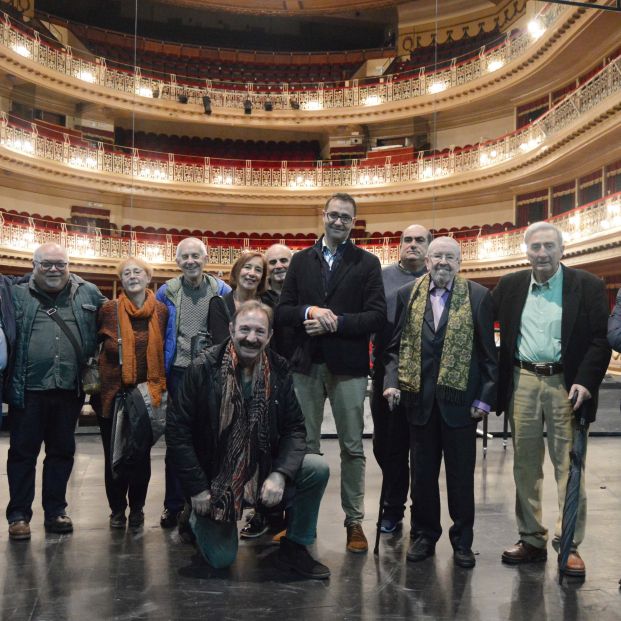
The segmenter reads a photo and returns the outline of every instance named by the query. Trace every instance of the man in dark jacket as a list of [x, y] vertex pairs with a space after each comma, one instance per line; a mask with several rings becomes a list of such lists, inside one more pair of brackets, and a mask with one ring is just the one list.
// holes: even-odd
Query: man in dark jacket
[[347, 551], [364, 554], [369, 548], [362, 527], [364, 507], [365, 458], [362, 439], [364, 426], [363, 411], [369, 368], [369, 340], [371, 334], [382, 330], [386, 319], [386, 306], [380, 263], [377, 257], [353, 244], [349, 238], [356, 214], [356, 201], [348, 194], [338, 193], [328, 199], [323, 214], [325, 235], [313, 246], [297, 253], [292, 258], [276, 313], [276, 327], [290, 326], [296, 329], [295, 350], [291, 359], [296, 394], [303, 410], [308, 436], [308, 450], [313, 453], [320, 453], [321, 428], [326, 397], [330, 399], [341, 450], [341, 500], [347, 532]]
[[[608, 303], [604, 285], [600, 279], [584, 271], [565, 267], [560, 262], [564, 249], [561, 231], [549, 222], [537, 222], [528, 227], [524, 236], [526, 252], [532, 268], [502, 277], [492, 294], [501, 337], [499, 372], [498, 414], [505, 411], [509, 417], [514, 451], [514, 477], [516, 488], [516, 515], [520, 540], [502, 553], [502, 561], [511, 565], [546, 561], [548, 532], [542, 521], [542, 502], [544, 445], [543, 430], [545, 421], [549, 454], [555, 470], [559, 510], [552, 547], [558, 551], [561, 532], [561, 520], [570, 465], [570, 455], [576, 423], [573, 412], [585, 404], [589, 423], [596, 417], [598, 389], [609, 363], [611, 351], [607, 342]], [[570, 555], [565, 573], [579, 577], [585, 576], [585, 565], [577, 550], [584, 537], [586, 517], [586, 496], [582, 477], [573, 551]], [[572, 409], [572, 396], [576, 400]]]
[[206, 351], [186, 372], [168, 413], [166, 435], [170, 458], [176, 469], [185, 495], [191, 499], [190, 523], [200, 550], [209, 564], [216, 568], [227, 567], [235, 561], [238, 543], [237, 524], [245, 505], [273, 507], [284, 501], [291, 503], [287, 533], [280, 541], [278, 560], [281, 565], [308, 578], [324, 579], [330, 576], [329, 569], [311, 557], [305, 546], [314, 543], [320, 502], [329, 476], [328, 466], [320, 456], [306, 453], [304, 420], [296, 398], [286, 361], [267, 348], [271, 335], [271, 309], [256, 300], [239, 305], [230, 325], [231, 339]]
[[496, 394], [497, 364], [493, 332], [493, 304], [487, 288], [458, 276], [461, 260], [460, 245], [453, 238], [441, 237], [431, 241], [426, 259], [429, 274], [399, 289], [395, 317], [395, 332], [386, 352], [385, 395], [391, 410], [402, 401], [410, 424], [412, 507], [411, 545], [407, 553], [408, 561], [419, 562], [434, 554], [436, 543], [441, 535], [439, 477], [442, 456], [445, 464], [449, 510], [453, 524], [449, 531], [455, 565], [465, 568], [474, 568], [475, 559], [472, 549], [474, 516], [474, 475], [476, 456], [476, 423], [493, 408]]
[[[10, 499], [6, 512], [9, 528], [9, 537], [13, 540], [29, 539], [35, 486], [36, 461], [43, 441], [47, 453], [43, 466], [42, 502], [45, 514], [44, 527], [50, 533], [68, 533], [73, 531], [72, 521], [66, 513], [66, 488], [72, 469], [75, 450], [74, 430], [84, 399], [81, 387], [81, 364], [95, 353], [97, 341], [96, 319], [98, 310], [105, 299], [96, 286], [70, 273], [66, 250], [53, 242], [38, 247], [33, 256], [33, 273], [27, 283], [13, 286], [12, 291], [17, 329], [17, 337], [8, 384], [7, 399], [11, 408], [11, 431], [7, 465]], [[82, 350], [78, 354], [65, 330], [71, 334]], [[53, 320], [53, 314], [61, 318], [64, 328]]]

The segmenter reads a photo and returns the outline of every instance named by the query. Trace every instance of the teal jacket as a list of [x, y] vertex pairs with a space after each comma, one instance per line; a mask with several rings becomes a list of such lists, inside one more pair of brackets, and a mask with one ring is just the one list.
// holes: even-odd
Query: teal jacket
[[[40, 302], [32, 293], [34, 282], [32, 275], [29, 282], [14, 286], [12, 290], [17, 334], [11, 377], [9, 379], [7, 400], [10, 405], [19, 408], [24, 408], [24, 401], [28, 352], [30, 339], [35, 316], [40, 306]], [[70, 274], [70, 299], [76, 321], [80, 334], [85, 359], [95, 354], [97, 345], [97, 310], [107, 300], [95, 285], [84, 280], [75, 274]]]

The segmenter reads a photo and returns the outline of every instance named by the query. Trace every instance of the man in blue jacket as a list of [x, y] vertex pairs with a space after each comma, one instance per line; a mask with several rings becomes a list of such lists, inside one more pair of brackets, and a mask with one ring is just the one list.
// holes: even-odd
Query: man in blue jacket
[[[214, 296], [227, 294], [232, 289], [220, 279], [204, 273], [204, 268], [207, 261], [207, 250], [203, 242], [197, 238], [191, 237], [183, 240], [178, 244], [176, 252], [176, 262], [182, 272], [181, 276], [169, 280], [159, 288], [155, 297], [168, 306], [168, 320], [165, 338], [165, 363], [169, 393], [174, 396], [186, 368], [191, 364], [191, 340], [198, 332], [206, 328], [209, 303]], [[165, 493], [164, 508], [159, 524], [164, 528], [171, 528], [176, 525], [178, 516], [184, 505], [184, 497], [178, 480], [170, 466], [167, 451], [166, 460]]]
[[[33, 273], [28, 282], [14, 286], [12, 291], [17, 331], [12, 369], [8, 381], [8, 399], [11, 417], [11, 431], [7, 465], [10, 499], [6, 512], [11, 540], [29, 540], [37, 458], [43, 441], [47, 450], [43, 468], [42, 502], [45, 516], [44, 527], [50, 533], [68, 533], [73, 531], [72, 521], [66, 513], [66, 488], [73, 464], [75, 449], [74, 430], [84, 399], [80, 383], [82, 361], [94, 355], [97, 342], [96, 318], [98, 309], [106, 299], [94, 285], [71, 273], [66, 250], [53, 242], [38, 247], [33, 256]], [[52, 317], [56, 312], [82, 349], [79, 356], [64, 330]]]

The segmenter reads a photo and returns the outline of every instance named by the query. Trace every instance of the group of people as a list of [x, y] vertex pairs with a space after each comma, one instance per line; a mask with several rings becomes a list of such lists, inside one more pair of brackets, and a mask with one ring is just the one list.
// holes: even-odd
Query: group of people
[[[461, 250], [454, 238], [433, 236], [418, 223], [404, 228], [397, 262], [382, 269], [378, 259], [349, 240], [357, 209], [354, 198], [339, 192], [328, 199], [322, 214], [324, 233], [315, 245], [295, 253], [279, 243], [262, 253], [245, 251], [233, 265], [229, 285], [204, 271], [208, 252], [199, 238], [181, 240], [175, 257], [182, 274], [153, 291], [151, 266], [135, 256], [122, 261], [117, 270], [123, 290], [116, 300], [107, 301], [95, 286], [70, 272], [66, 250], [55, 244], [41, 245], [34, 253], [32, 275], [18, 280], [2, 277], [0, 358], [11, 422], [7, 471], [11, 498], [6, 512], [11, 540], [29, 539], [37, 455], [45, 443], [42, 498], [45, 530], [61, 534], [73, 531], [65, 497], [75, 451], [74, 428], [84, 401], [80, 378], [86, 360], [98, 355], [102, 391], [90, 399], [99, 421], [105, 456], [105, 484], [112, 528], [140, 528], [151, 470], [148, 451], [128, 469], [116, 473], [111, 462], [112, 421], [120, 390], [146, 385], [152, 403], [159, 407], [167, 390], [165, 493], [161, 527], [184, 529], [213, 568], [228, 567], [237, 556], [238, 522], [247, 507], [255, 509], [240, 533], [246, 537], [262, 536], [270, 527], [277, 533], [279, 564], [308, 578], [325, 579], [331, 572], [306, 549], [316, 539], [319, 508], [330, 472], [320, 445], [325, 401], [330, 401], [340, 448], [340, 490], [347, 552], [364, 553], [369, 549], [364, 530], [365, 455], [363, 450], [364, 402], [370, 370], [372, 375], [373, 452], [383, 472], [381, 532], [392, 533], [402, 528], [409, 488], [412, 501], [408, 561], [419, 562], [431, 556], [442, 533], [438, 477], [444, 458], [454, 564], [464, 568], [475, 567], [472, 548], [475, 513], [474, 480], [477, 423], [493, 410], [508, 415], [513, 438], [518, 542], [501, 553], [508, 565], [546, 561], [548, 533], [541, 514], [545, 428], [557, 485], [559, 513], [552, 543], [557, 550], [577, 410], [583, 408], [590, 422], [595, 418], [598, 388], [607, 370], [612, 347], [621, 348], [621, 299], [607, 327], [609, 311], [603, 282], [587, 272], [562, 266], [562, 231], [546, 221], [530, 225], [523, 236], [530, 268], [502, 277], [492, 292], [460, 275]], [[586, 507], [583, 477], [576, 530], [566, 573], [583, 578], [586, 567], [577, 549], [585, 533]], [[494, 335], [494, 321], [500, 326], [499, 354]]]

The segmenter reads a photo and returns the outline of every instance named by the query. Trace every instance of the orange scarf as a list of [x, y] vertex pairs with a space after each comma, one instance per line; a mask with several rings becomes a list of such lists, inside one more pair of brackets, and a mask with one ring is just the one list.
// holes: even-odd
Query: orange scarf
[[158, 322], [155, 296], [152, 290], [147, 289], [144, 304], [138, 309], [125, 294], [121, 294], [118, 299], [118, 317], [122, 341], [122, 383], [128, 386], [135, 385], [137, 381], [137, 365], [135, 347], [135, 337], [130, 318], [144, 319], [148, 318], [147, 369], [147, 382], [153, 405], [160, 406], [162, 392], [166, 390], [163, 341]]

